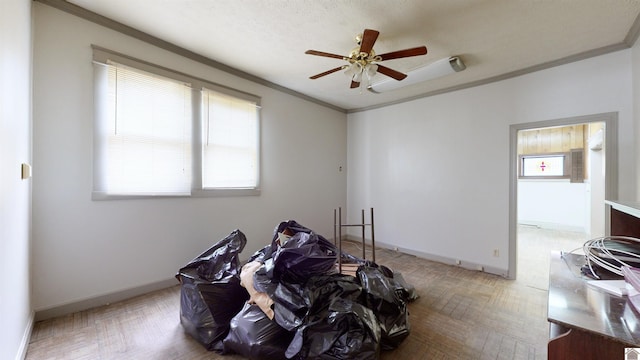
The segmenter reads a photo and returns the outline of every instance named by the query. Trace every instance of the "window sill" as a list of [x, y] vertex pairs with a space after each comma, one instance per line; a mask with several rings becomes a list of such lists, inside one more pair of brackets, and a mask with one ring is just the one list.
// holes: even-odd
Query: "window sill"
[[194, 190], [190, 193], [177, 193], [155, 194], [109, 194], [105, 192], [96, 191], [92, 192], [91, 199], [93, 201], [124, 200], [155, 199], [184, 198], [194, 198], [217, 197], [228, 197], [251, 196], [259, 196], [261, 192], [260, 188], [246, 189], [239, 189], [232, 188], [228, 189], [214, 189]]

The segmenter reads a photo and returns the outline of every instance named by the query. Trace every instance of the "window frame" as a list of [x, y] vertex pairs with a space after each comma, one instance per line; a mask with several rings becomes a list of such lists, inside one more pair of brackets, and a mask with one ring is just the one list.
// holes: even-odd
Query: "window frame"
[[[570, 151], [566, 152], [543, 153], [527, 154], [522, 154], [518, 155], [518, 179], [536, 179], [540, 180], [563, 179], [569, 180], [573, 183], [579, 183], [584, 182], [584, 160], [583, 149], [571, 149]], [[550, 157], [563, 157], [563, 175], [553, 175], [549, 176], [539, 175], [534, 175], [524, 176], [524, 163], [525, 159], [536, 158], [547, 158]], [[580, 164], [576, 164], [577, 161]]]
[[[545, 153], [543, 154], [532, 154], [520, 155], [518, 156], [519, 160], [518, 164], [519, 168], [519, 172], [518, 174], [520, 179], [566, 179], [570, 178], [570, 153]], [[526, 159], [541, 158], [549, 158], [552, 157], [563, 157], [563, 175], [524, 175], [524, 163]]]
[[194, 136], [192, 158], [194, 162], [192, 166], [193, 171], [192, 188], [192, 196], [201, 197], [236, 196], [253, 196], [260, 195], [261, 189], [261, 166], [262, 162], [261, 155], [261, 106], [259, 97], [220, 85], [208, 82], [203, 82], [193, 100], [194, 102], [202, 103], [202, 94], [204, 89], [210, 90], [253, 102], [255, 102], [257, 109], [257, 142], [256, 146], [257, 154], [257, 180], [256, 187], [252, 188], [204, 188], [202, 183], [203, 143], [204, 140], [203, 133], [204, 122], [202, 118], [203, 112], [199, 110], [196, 115], [197, 119], [193, 126]]
[[[101, 171], [97, 165], [102, 155], [100, 148], [100, 126], [97, 114], [103, 110], [105, 94], [101, 91], [100, 86], [99, 72], [94, 69], [94, 116], [93, 123], [94, 127], [93, 136], [93, 177], [92, 200], [141, 199], [157, 198], [196, 197], [258, 196], [261, 192], [262, 163], [261, 146], [261, 100], [259, 96], [238, 90], [200, 78], [196, 77], [104, 48], [92, 44], [94, 66], [107, 64], [108, 60], [134, 69], [190, 84], [192, 93], [192, 117], [191, 188], [189, 194], [160, 194], [156, 195], [142, 194], [110, 194], [103, 191], [104, 187]], [[257, 163], [257, 179], [255, 187], [222, 188], [203, 188], [202, 183], [203, 120], [202, 109], [202, 93], [206, 89], [210, 90], [255, 103], [256, 107], [257, 134], [256, 139]]]

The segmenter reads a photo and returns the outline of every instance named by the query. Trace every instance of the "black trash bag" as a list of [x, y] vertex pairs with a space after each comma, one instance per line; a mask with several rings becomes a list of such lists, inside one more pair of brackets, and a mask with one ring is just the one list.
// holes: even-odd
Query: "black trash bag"
[[239, 273], [241, 269], [238, 256], [246, 243], [246, 237], [239, 230], [235, 230], [230, 235], [223, 239], [179, 270], [176, 277], [181, 282], [180, 311], [180, 317], [181, 323], [187, 333], [209, 350], [223, 352], [222, 342], [228, 333], [230, 320], [241, 310], [244, 303], [249, 297], [248, 291], [240, 285]]
[[381, 330], [372, 310], [356, 302], [346, 299], [337, 298], [332, 301], [325, 312], [311, 316], [308, 323], [298, 329], [286, 353], [287, 358], [304, 359], [359, 359], [366, 360], [379, 359]]
[[404, 300], [410, 302], [414, 301], [420, 297], [416, 290], [414, 286], [407, 283], [402, 274], [398, 272], [394, 272], [393, 276], [393, 280], [396, 284], [396, 288], [400, 291]]
[[380, 265], [374, 264], [374, 267], [378, 267], [382, 274], [387, 278], [394, 288], [397, 295], [404, 300], [410, 302], [415, 300], [420, 297], [413, 286], [408, 284], [405, 280], [401, 273], [395, 272], [384, 265]]
[[261, 261], [271, 258], [276, 251], [292, 236], [299, 232], [312, 233], [312, 230], [300, 224], [294, 220], [287, 220], [279, 223], [274, 229], [271, 244], [259, 251], [255, 253], [253, 257], [259, 257]]
[[[309, 324], [326, 319], [330, 306], [334, 300], [341, 299], [355, 302], [359, 302], [362, 292], [362, 288], [354, 277], [340, 274], [311, 277], [304, 285], [281, 283], [278, 287], [274, 298], [275, 304], [275, 320], [282, 326], [291, 330], [309, 327]], [[302, 349], [303, 340], [303, 332], [299, 332], [297, 344], [290, 345], [289, 350], [291, 357]]]
[[345, 264], [356, 264], [360, 266], [374, 267], [379, 268], [383, 275], [387, 277], [395, 287], [395, 292], [405, 301], [411, 302], [419, 298], [419, 295], [416, 290], [415, 287], [407, 283], [401, 273], [394, 271], [383, 265], [379, 265], [369, 260], [359, 258], [351, 254], [343, 252], [341, 255], [342, 263]]
[[383, 274], [387, 269], [383, 270], [378, 267], [368, 267], [362, 266], [357, 271], [357, 275], [363, 288], [365, 295], [365, 305], [373, 311], [379, 322], [381, 330], [381, 346], [382, 350], [391, 350], [398, 347], [410, 333], [407, 303], [395, 282]]
[[268, 259], [271, 259], [272, 255], [272, 245], [270, 244], [255, 252], [247, 261], [248, 262], [256, 261], [263, 262]]
[[338, 298], [345, 299], [364, 304], [361, 300], [363, 289], [355, 278], [351, 276], [340, 274], [327, 275], [312, 277], [305, 283], [304, 292], [304, 296], [309, 304], [309, 313], [314, 314], [324, 313], [328, 308], [332, 300]]
[[339, 274], [334, 274], [330, 275], [318, 276], [310, 278], [304, 285], [283, 282], [279, 283], [272, 298], [274, 301], [274, 320], [281, 326], [286, 329], [292, 331], [304, 324], [306, 319], [309, 314], [317, 314], [326, 312], [333, 299], [340, 298], [358, 301], [362, 293], [362, 288], [353, 277]]
[[377, 264], [376, 264], [370, 260], [359, 258], [351, 254], [347, 253], [343, 251], [341, 254], [341, 260], [343, 264], [355, 264], [367, 266], [377, 266]]
[[258, 306], [246, 303], [241, 311], [231, 319], [229, 333], [223, 341], [225, 352], [234, 352], [250, 359], [286, 359], [285, 352], [294, 334], [285, 330], [276, 323], [268, 318]]
[[312, 230], [301, 225], [294, 220], [289, 220], [280, 223], [274, 228], [272, 240], [270, 245], [268, 245], [254, 253], [247, 262], [255, 261], [264, 262], [272, 258], [274, 254], [280, 247], [284, 243], [292, 236], [299, 232], [310, 233], [314, 232]]
[[314, 231], [300, 224], [294, 220], [287, 220], [289, 221], [282, 222], [275, 228], [272, 240], [272, 246], [274, 253], [278, 247], [282, 245], [282, 241], [280, 241], [280, 234], [283, 234], [289, 237], [301, 232], [310, 234]]
[[278, 285], [278, 280], [273, 278], [274, 266], [273, 259], [270, 258], [265, 260], [261, 267], [254, 273], [254, 287], [257, 291], [267, 293], [271, 297], [272, 297]]
[[287, 330], [292, 331], [302, 325], [304, 320], [308, 313], [311, 305], [310, 300], [306, 295], [303, 285], [283, 282], [278, 284], [275, 291], [271, 297], [274, 302], [273, 311], [274, 309], [274, 320], [282, 327]]
[[311, 276], [328, 274], [335, 270], [335, 265], [337, 261], [337, 252], [334, 244], [330, 242], [323, 237], [314, 233], [298, 232], [286, 241], [273, 255], [274, 266], [273, 273], [273, 277], [281, 282], [287, 282], [300, 284], [306, 282]]
[[240, 280], [233, 277], [226, 279], [212, 282], [202, 281], [194, 274], [189, 274], [191, 270], [187, 270], [179, 274], [181, 284], [180, 311], [180, 320], [184, 330], [208, 350], [223, 352], [222, 341], [228, 333], [230, 320], [241, 310], [242, 304], [248, 300], [249, 294], [240, 284]]
[[189, 269], [195, 269], [199, 277], [204, 280], [211, 281], [218, 280], [232, 276], [239, 276], [241, 268], [238, 255], [244, 248], [247, 242], [246, 237], [240, 230], [236, 229], [229, 234], [228, 236], [221, 240], [206, 251], [194, 259], [180, 270]]
[[314, 233], [312, 230], [301, 225], [294, 220], [290, 220], [281, 223], [275, 228], [271, 245], [267, 246], [253, 254], [249, 261], [258, 261], [264, 264], [254, 275], [254, 286], [257, 291], [264, 292], [273, 297], [281, 276], [285, 274], [284, 282], [302, 283], [312, 276], [326, 273], [331, 270], [337, 259], [336, 247], [323, 237]]

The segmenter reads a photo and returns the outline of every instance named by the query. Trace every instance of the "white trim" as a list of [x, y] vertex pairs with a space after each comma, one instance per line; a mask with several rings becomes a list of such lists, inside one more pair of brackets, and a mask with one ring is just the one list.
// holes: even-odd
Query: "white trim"
[[538, 228], [554, 230], [575, 232], [586, 233], [586, 228], [579, 226], [573, 226], [560, 223], [547, 222], [535, 220], [519, 219], [518, 225], [529, 226], [537, 227]]
[[[507, 269], [503, 269], [473, 262], [467, 261], [436, 255], [421, 251], [396, 246], [396, 245], [384, 242], [376, 241], [376, 248], [383, 248], [401, 253], [415, 256], [419, 258], [444, 264], [459, 267], [473, 271], [479, 271], [507, 278], [508, 273]], [[348, 234], [343, 236], [343, 240], [347, 240], [357, 244], [362, 244], [362, 238]], [[365, 238], [365, 244], [371, 245], [370, 240]]]
[[87, 298], [41, 309], [36, 309], [35, 314], [35, 321], [45, 320], [51, 318], [62, 316], [96, 307], [101, 306], [128, 299], [155, 291], [178, 285], [179, 281], [174, 277], [152, 283], [94, 297]]
[[376, 241], [376, 246], [400, 252], [406, 254], [413, 255], [420, 258], [440, 263], [459, 267], [473, 271], [479, 271], [507, 278], [508, 274], [508, 270], [489, 266], [483, 264], [446, 257], [406, 248], [398, 247], [394, 245], [383, 242]]
[[16, 354], [16, 360], [25, 360], [29, 345], [34, 323], [35, 314], [32, 310], [28, 319], [27, 325], [23, 334], [21, 343], [17, 353]]

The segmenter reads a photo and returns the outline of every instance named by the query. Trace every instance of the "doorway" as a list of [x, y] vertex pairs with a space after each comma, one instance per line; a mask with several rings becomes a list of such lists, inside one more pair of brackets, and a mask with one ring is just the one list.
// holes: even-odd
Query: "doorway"
[[[559, 119], [537, 122], [510, 125], [510, 172], [509, 251], [508, 279], [516, 279], [518, 270], [518, 234], [520, 228], [518, 212], [519, 171], [518, 162], [523, 160], [518, 155], [518, 133], [535, 129], [554, 128], [584, 124], [593, 124], [600, 123], [604, 124], [602, 132], [603, 145], [607, 148], [601, 152], [602, 158], [600, 164], [592, 164], [604, 169], [604, 176], [600, 176], [602, 184], [600, 194], [594, 187], [595, 193], [589, 191], [590, 197], [596, 200], [585, 200], [594, 205], [588, 207], [588, 212], [585, 216], [589, 217], [587, 233], [592, 234], [605, 232], [601, 235], [608, 233], [608, 215], [605, 210], [603, 199], [617, 199], [617, 117], [617, 113], [604, 113], [599, 114]], [[585, 146], [585, 148], [590, 150], [590, 146]], [[530, 224], [535, 227], [540, 224]], [[592, 223], [597, 225], [592, 227]], [[533, 236], [537, 236], [534, 231]], [[590, 182], [587, 186], [591, 186]]]

